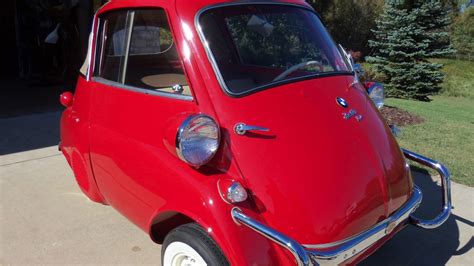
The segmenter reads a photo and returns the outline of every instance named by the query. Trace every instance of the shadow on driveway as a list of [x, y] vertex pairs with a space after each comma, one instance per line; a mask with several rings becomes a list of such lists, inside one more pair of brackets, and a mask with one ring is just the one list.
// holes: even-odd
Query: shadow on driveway
[[1, 89], [0, 92], [0, 155], [3, 155], [36, 149], [57, 145], [59, 141], [59, 123], [60, 113], [63, 109], [59, 103], [59, 95], [66, 90], [73, 91], [73, 85], [66, 82], [52, 82], [42, 81], [35, 79], [28, 81], [17, 78], [12, 75], [8, 76], [0, 76]]
[[59, 141], [59, 121], [61, 114], [60, 110], [55, 112], [52, 112], [8, 118], [0, 118], [0, 156], [3, 155], [42, 148], [57, 145]]
[[[365, 266], [374, 265], [428, 265], [432, 266], [437, 265], [446, 265], [449, 260], [454, 256], [465, 254], [473, 248], [474, 240], [472, 236], [466, 236], [471, 238], [460, 247], [460, 229], [457, 223], [464, 223], [469, 228], [474, 226], [473, 221], [452, 214], [448, 220], [439, 228], [432, 230], [427, 230], [415, 227], [410, 225], [400, 232], [372, 255], [360, 264]], [[419, 168], [414, 167], [416, 171], [414, 177], [416, 185], [420, 187], [423, 193], [423, 201], [416, 213], [419, 218], [429, 219], [433, 218], [437, 215], [441, 205], [441, 201], [440, 186], [430, 178], [429, 173]], [[468, 202], [453, 202], [454, 207], [452, 211], [455, 211], [456, 205], [462, 205], [471, 204]]]

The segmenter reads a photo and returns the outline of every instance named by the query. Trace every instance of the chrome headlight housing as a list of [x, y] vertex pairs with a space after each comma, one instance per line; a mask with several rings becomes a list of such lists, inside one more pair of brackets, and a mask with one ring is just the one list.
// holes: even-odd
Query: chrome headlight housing
[[384, 88], [382, 84], [378, 83], [374, 83], [373, 85], [369, 87], [367, 91], [370, 97], [378, 109], [380, 109], [384, 106], [385, 94]]
[[220, 130], [218, 124], [210, 116], [200, 114], [190, 116], [184, 120], [184, 122], [179, 127], [176, 138], [176, 147], [179, 158], [188, 164], [194, 167], [199, 167], [209, 162], [214, 156], [219, 148], [220, 138]]

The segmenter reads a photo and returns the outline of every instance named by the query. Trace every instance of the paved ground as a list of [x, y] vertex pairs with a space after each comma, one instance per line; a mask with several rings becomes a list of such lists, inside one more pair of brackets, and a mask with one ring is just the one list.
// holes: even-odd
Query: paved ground
[[[4, 119], [0, 119], [0, 265], [37, 264], [156, 264], [160, 259], [160, 247], [152, 242], [145, 233], [141, 231], [111, 208], [88, 201], [77, 187], [71, 171], [55, 146], [58, 140], [58, 113], [43, 113], [43, 114]], [[362, 264], [366, 265], [474, 265], [473, 239], [474, 229], [474, 189], [461, 185], [453, 184], [454, 215], [439, 229], [432, 231], [425, 231], [409, 227], [403, 231]], [[427, 195], [438, 187], [428, 176], [418, 175], [416, 180]], [[429, 214], [429, 209], [438, 204], [435, 198], [424, 195], [429, 204], [422, 206], [422, 214]]]

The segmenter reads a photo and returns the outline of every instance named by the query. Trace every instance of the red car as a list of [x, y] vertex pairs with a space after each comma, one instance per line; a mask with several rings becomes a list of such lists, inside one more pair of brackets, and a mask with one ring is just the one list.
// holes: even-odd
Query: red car
[[[91, 200], [112, 206], [161, 244], [163, 265], [314, 265], [322, 263], [351, 264], [362, 260], [408, 224], [430, 229], [441, 225], [450, 215], [450, 182], [448, 170], [437, 162], [400, 148], [377, 108], [383, 104], [383, 88], [375, 83], [368, 90], [358, 80], [353, 66], [343, 50], [333, 42], [315, 11], [304, 0], [261, 1], [187, 0], [113, 0], [100, 9], [94, 19], [88, 56], [74, 93], [61, 94], [61, 102], [66, 107], [61, 120], [61, 150], [72, 168], [80, 188]], [[414, 218], [413, 213], [422, 200], [422, 192], [414, 185], [407, 159], [438, 170], [442, 176], [443, 205], [440, 214], [433, 221]]]

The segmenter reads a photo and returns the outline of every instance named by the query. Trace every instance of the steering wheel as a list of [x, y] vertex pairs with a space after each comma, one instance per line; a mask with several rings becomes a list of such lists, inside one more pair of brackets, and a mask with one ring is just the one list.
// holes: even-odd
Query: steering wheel
[[314, 61], [309, 61], [301, 63], [300, 63], [289, 68], [279, 75], [274, 79], [273, 78], [273, 82], [279, 81], [285, 78], [292, 73], [304, 67], [311, 65], [318, 65], [322, 68], [323, 67], [321, 63], [322, 62]]

